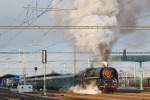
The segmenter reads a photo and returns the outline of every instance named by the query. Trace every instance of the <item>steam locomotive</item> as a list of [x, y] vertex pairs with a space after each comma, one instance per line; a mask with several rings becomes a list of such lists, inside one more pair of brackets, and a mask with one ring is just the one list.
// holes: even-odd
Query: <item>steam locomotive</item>
[[81, 72], [77, 75], [76, 76], [76, 82], [82, 86], [84, 88], [88, 83], [89, 85], [91, 81], [95, 81], [96, 82], [96, 86], [103, 92], [115, 92], [113, 91], [117, 90], [118, 84], [118, 73], [116, 69], [111, 67], [104, 67], [100, 68], [89, 68]]
[[[46, 75], [46, 89], [51, 90], [58, 90], [62, 89], [66, 90], [70, 88], [71, 86], [78, 85], [82, 86], [83, 88], [87, 86], [86, 85], [91, 83], [91, 81], [94, 81], [95, 85], [103, 92], [112, 92], [116, 90], [118, 86], [118, 73], [115, 68], [109, 67], [100, 67], [98, 68], [92, 68], [84, 69], [86, 70], [79, 72], [74, 78], [74, 75], [70, 75], [52, 74]], [[26, 80], [27, 84], [31, 84], [35, 88], [38, 90], [42, 89], [43, 87], [43, 75], [39, 75], [41, 76], [27, 77]]]

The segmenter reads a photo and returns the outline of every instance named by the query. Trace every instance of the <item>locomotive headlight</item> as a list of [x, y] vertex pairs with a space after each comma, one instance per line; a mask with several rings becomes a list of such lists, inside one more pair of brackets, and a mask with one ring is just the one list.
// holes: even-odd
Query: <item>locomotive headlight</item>
[[111, 70], [104, 70], [103, 72], [103, 76], [106, 78], [112, 78], [113, 76], [113, 74]]

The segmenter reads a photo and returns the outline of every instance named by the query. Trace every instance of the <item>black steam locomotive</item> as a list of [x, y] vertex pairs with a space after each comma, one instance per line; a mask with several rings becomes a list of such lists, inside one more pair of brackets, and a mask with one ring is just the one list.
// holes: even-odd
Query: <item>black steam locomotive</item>
[[96, 86], [103, 92], [112, 92], [116, 90], [117, 90], [118, 84], [118, 73], [116, 69], [111, 67], [104, 67], [100, 68], [89, 68], [81, 72], [76, 76], [76, 80], [78, 84], [80, 84], [83, 88], [92, 81], [95, 81], [96, 82]]
[[[97, 68], [92, 68], [84, 69], [86, 70], [79, 72], [74, 78], [74, 75], [68, 74], [64, 75], [60, 74], [52, 74], [46, 75], [46, 89], [51, 90], [66, 90], [70, 88], [71, 86], [75, 85], [79, 85], [84, 88], [86, 88], [86, 85], [91, 84], [94, 80], [94, 84], [103, 92], [112, 92], [116, 90], [118, 86], [118, 73], [115, 68], [109, 67], [101, 67]], [[43, 75], [38, 75], [40, 76], [27, 77], [26, 80], [27, 84], [33, 85], [34, 88], [38, 90], [42, 89], [43, 87]]]

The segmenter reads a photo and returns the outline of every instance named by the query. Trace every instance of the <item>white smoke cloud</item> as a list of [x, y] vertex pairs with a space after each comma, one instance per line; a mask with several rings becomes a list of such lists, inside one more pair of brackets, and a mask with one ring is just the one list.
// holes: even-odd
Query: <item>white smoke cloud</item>
[[80, 86], [82, 85], [77, 85], [70, 88], [70, 91], [74, 93], [83, 94], [89, 94], [94, 95], [101, 94], [102, 93], [101, 89], [100, 91], [97, 85], [96, 86], [96, 81], [92, 81], [92, 79], [89, 83], [91, 84], [86, 84], [88, 83], [84, 84], [86, 86], [84, 87]]
[[[150, 0], [118, 0], [120, 12], [117, 14], [117, 18], [118, 26], [136, 26], [138, 24], [138, 20], [140, 16], [143, 16], [141, 15], [143, 12], [147, 12], [148, 11], [149, 13], [150, 7]], [[131, 30], [131, 29], [129, 30], [120, 30], [120, 33], [128, 33], [133, 31], [135, 30]]]
[[[62, 8], [66, 9], [71, 8], [75, 8], [78, 10], [68, 11], [62, 11], [54, 12], [53, 15], [54, 15], [58, 25], [77, 26], [132, 26], [136, 26], [137, 22], [137, 18], [141, 12], [142, 11], [150, 7], [148, 7], [148, 6], [150, 0], [54, 0], [53, 4], [58, 4], [54, 7], [58, 8]], [[110, 53], [111, 53], [111, 49], [113, 45], [116, 41], [117, 40], [119, 27], [118, 27], [118, 31], [117, 29], [89, 29], [65, 30], [65, 33], [70, 35], [75, 40], [77, 45], [85, 51], [90, 51], [94, 52], [101, 61], [108, 61]], [[134, 30], [120, 30], [120, 33], [127, 33]], [[144, 9], [141, 8], [145, 5], [147, 5]], [[60, 2], [59, 3], [59, 4], [56, 3]]]
[[[116, 13], [117, 15], [119, 11], [119, 7], [117, 1], [118, 0], [63, 0], [65, 1], [61, 1], [59, 5], [56, 7], [60, 7], [63, 8], [67, 6], [64, 6], [65, 3], [69, 5], [67, 8], [76, 8], [78, 9], [74, 11], [56, 12], [54, 13], [58, 23], [56, 24], [62, 25], [81, 26], [117, 26], [117, 24]], [[76, 44], [84, 50], [87, 51], [91, 51], [95, 53], [101, 61], [107, 61], [111, 52], [111, 48], [115, 39], [116, 38], [114, 34], [116, 30], [108, 29], [87, 29], [89, 30], [83, 29], [76, 29], [78, 30], [73, 30], [65, 31], [65, 33], [69, 34], [73, 37], [76, 42]], [[58, 2], [58, 0], [53, 1], [56, 2]], [[70, 5], [68, 4], [69, 2], [70, 4]]]
[[92, 87], [94, 86], [89, 86], [86, 88], [82, 88], [78, 85], [74, 87], [69, 88], [71, 89], [69, 90], [73, 92], [73, 93], [82, 94], [86, 94], [95, 95], [103, 93], [99, 90], [97, 86]]

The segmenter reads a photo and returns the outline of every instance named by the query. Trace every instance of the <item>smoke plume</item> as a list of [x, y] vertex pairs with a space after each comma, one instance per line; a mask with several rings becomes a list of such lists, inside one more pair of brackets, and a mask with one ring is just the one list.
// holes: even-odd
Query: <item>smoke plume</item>
[[63, 11], [53, 12], [53, 16], [54, 15], [58, 25], [69, 26], [118, 26], [118, 28], [116, 29], [80, 29], [72, 30], [74, 29], [66, 30], [65, 29], [65, 33], [70, 35], [75, 41], [78, 46], [85, 51], [91, 51], [95, 53], [101, 62], [102, 61], [108, 61], [111, 50], [113, 45], [116, 41], [118, 37], [118, 33], [121, 33], [133, 31], [134, 30], [121, 30], [120, 31], [119, 26], [136, 26], [137, 22], [137, 17], [140, 13], [142, 10], [142, 6], [146, 4], [148, 0], [144, 0], [146, 2], [142, 2], [143, 0], [54, 0], [53, 4], [54, 4], [56, 8], [67, 9], [74, 9], [76, 10], [71, 10]]
[[[118, 26], [129, 26], [133, 27], [131, 26], [136, 26], [138, 23], [138, 21], [142, 15], [143, 14], [146, 12], [149, 12], [150, 8], [150, 0], [118, 0], [120, 12], [117, 14], [117, 20]], [[135, 30], [130, 30], [132, 29], [128, 30], [127, 29], [125, 30], [120, 30], [120, 33], [128, 33], [133, 31]]]

